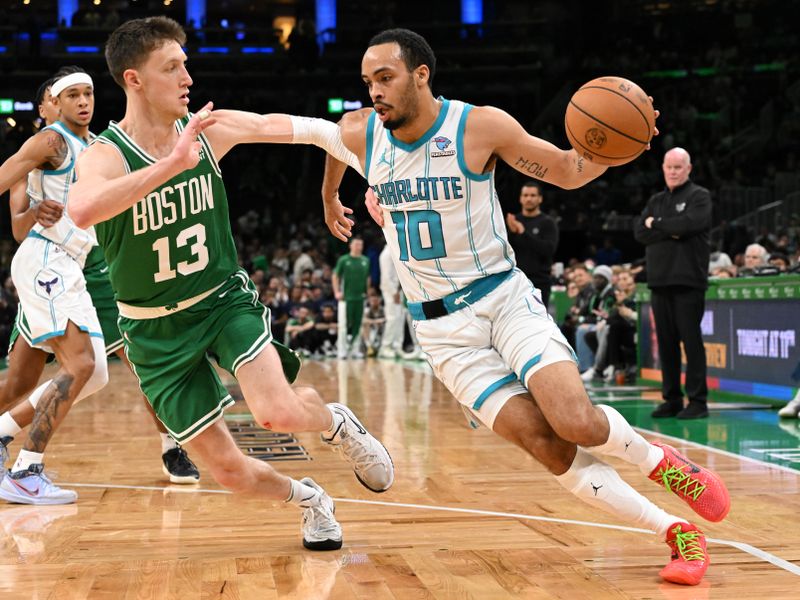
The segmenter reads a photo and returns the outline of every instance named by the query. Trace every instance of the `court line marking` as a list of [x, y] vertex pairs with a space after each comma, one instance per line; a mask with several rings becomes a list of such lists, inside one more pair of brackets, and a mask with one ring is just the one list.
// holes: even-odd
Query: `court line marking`
[[[636, 533], [657, 534], [651, 530], [626, 526], [577, 520], [476, 509], [370, 500], [343, 498], [333, 498], [336, 502], [406, 508], [499, 517], [535, 521], [600, 528]], [[730, 540], [707, 537], [708, 542], [732, 547], [789, 572], [800, 577], [800, 567], [775, 555], [746, 543]], [[183, 493], [211, 493], [232, 495], [231, 491], [207, 489], [203, 488], [170, 486], [170, 487], [105, 484], [59, 482], [59, 486], [158, 491], [163, 491]]]

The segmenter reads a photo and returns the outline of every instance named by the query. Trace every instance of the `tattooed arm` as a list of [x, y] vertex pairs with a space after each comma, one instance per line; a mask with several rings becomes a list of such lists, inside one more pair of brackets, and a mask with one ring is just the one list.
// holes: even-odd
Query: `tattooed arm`
[[8, 158], [0, 168], [0, 193], [3, 193], [34, 169], [40, 167], [48, 167], [55, 169], [60, 167], [67, 155], [67, 146], [62, 136], [53, 130], [44, 130], [28, 139], [15, 154]]
[[496, 156], [523, 174], [566, 189], [572, 189], [580, 187], [604, 173], [607, 167], [595, 164], [578, 155], [574, 150], [563, 151], [549, 142], [528, 134], [515, 119], [503, 111], [495, 107], [474, 107], [467, 118], [464, 141], [466, 152], [465, 162], [469, 170], [479, 174], [488, 171], [493, 165]]

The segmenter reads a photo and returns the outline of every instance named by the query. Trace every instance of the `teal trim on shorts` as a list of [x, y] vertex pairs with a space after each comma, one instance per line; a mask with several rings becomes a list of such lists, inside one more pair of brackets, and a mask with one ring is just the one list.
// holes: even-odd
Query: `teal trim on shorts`
[[[491, 275], [476, 280], [465, 287], [442, 298], [442, 301], [449, 315], [475, 303], [496, 289], [514, 273], [514, 269]], [[420, 321], [427, 320], [421, 302], [409, 302], [407, 306], [409, 312], [414, 320]]]
[[534, 357], [525, 363], [521, 371], [520, 380], [524, 386], [525, 384], [526, 376], [530, 369], [541, 361], [542, 356], [541, 354]]
[[488, 397], [499, 388], [505, 385], [513, 382], [517, 379], [516, 375], [512, 373], [493, 383], [484, 390], [472, 406], [473, 410], [479, 410]]

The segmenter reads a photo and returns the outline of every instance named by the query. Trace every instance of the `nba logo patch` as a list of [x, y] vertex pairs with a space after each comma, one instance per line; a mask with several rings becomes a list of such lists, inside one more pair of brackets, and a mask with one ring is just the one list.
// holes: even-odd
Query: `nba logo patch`
[[455, 148], [452, 148], [452, 142], [449, 138], [442, 136], [437, 136], [431, 140], [431, 150], [430, 157], [436, 157], [451, 156], [456, 154]]

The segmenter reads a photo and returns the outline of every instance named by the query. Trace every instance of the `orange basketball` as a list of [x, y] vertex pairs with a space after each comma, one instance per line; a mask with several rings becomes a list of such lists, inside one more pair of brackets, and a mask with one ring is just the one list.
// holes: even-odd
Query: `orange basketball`
[[609, 76], [595, 79], [582, 86], [572, 97], [567, 108], [565, 119], [566, 132], [571, 145], [580, 155], [593, 162], [604, 165], [615, 166], [630, 162], [643, 152], [654, 135], [655, 125], [655, 113], [652, 103], [645, 92], [636, 84], [623, 78]]

